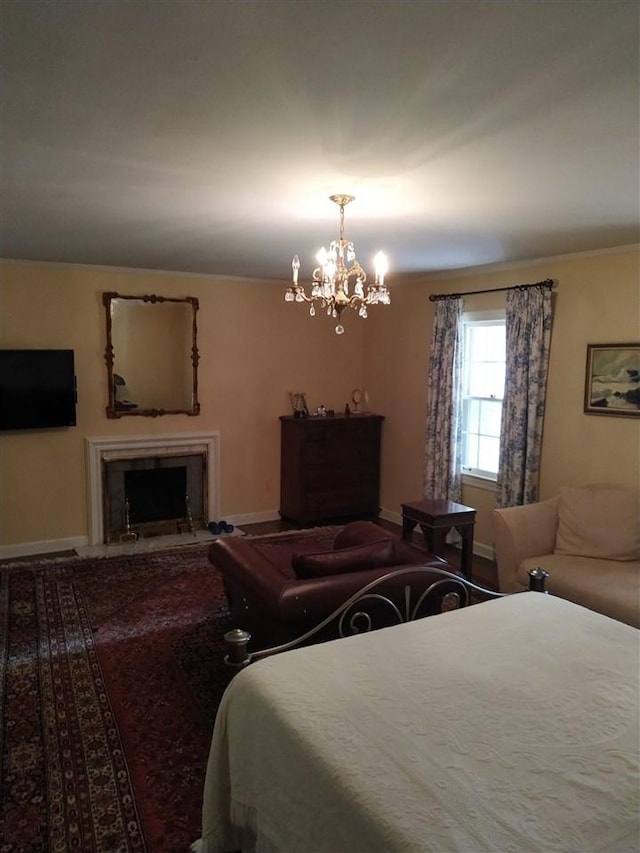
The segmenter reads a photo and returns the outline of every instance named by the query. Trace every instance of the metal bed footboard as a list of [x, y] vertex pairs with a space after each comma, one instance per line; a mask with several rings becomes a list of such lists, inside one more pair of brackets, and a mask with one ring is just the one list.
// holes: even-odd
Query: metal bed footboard
[[[257, 660], [301, 646], [335, 622], [340, 638], [359, 633], [364, 633], [384, 627], [378, 623], [382, 612], [386, 613], [385, 628], [390, 617], [396, 625], [422, 618], [436, 605], [441, 613], [467, 606], [470, 602], [471, 592], [488, 599], [505, 597], [511, 593], [503, 593], [480, 586], [465, 578], [431, 565], [419, 566], [413, 565], [391, 571], [368, 583], [337, 608], [317, 625], [290, 641], [267, 648], [250, 652], [248, 646], [252, 635], [241, 628], [234, 628], [223, 635], [228, 649], [223, 661], [231, 668], [240, 669]], [[404, 599], [400, 604], [388, 595], [377, 591], [384, 584], [410, 574], [415, 575], [421, 568], [428, 569], [427, 587], [417, 589], [409, 584], [404, 587]], [[548, 574], [545, 570], [537, 567], [528, 570], [529, 580], [528, 590], [545, 593]], [[434, 575], [439, 576], [438, 580], [433, 580]]]

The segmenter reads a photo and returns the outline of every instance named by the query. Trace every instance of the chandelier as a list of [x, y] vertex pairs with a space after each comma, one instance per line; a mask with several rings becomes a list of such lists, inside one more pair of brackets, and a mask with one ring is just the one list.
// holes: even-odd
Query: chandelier
[[285, 294], [285, 302], [310, 302], [310, 316], [316, 316], [316, 302], [330, 316], [338, 320], [335, 330], [338, 335], [345, 333], [341, 318], [346, 307], [358, 311], [359, 316], [367, 318], [367, 305], [390, 304], [390, 296], [383, 279], [388, 268], [387, 259], [383, 252], [378, 252], [374, 259], [375, 280], [365, 288], [367, 276], [357, 260], [353, 244], [344, 238], [344, 207], [354, 200], [354, 196], [345, 194], [330, 195], [330, 200], [340, 206], [339, 238], [331, 242], [328, 251], [323, 247], [316, 256], [319, 265], [314, 269], [310, 297], [298, 282], [300, 262], [297, 254], [292, 260], [293, 282]]

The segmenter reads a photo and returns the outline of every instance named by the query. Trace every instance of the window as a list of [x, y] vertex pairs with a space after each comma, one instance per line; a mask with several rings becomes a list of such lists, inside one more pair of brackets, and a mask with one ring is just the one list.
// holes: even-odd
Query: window
[[498, 471], [500, 431], [505, 378], [506, 332], [504, 312], [482, 312], [482, 314], [464, 314], [463, 322], [464, 346], [462, 392], [462, 473], [496, 481]]

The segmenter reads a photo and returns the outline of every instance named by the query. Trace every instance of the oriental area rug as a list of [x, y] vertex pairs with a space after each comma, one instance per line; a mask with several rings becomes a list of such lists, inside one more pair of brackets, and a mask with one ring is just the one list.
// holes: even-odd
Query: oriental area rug
[[[42, 853], [46, 851], [184, 853], [199, 835], [205, 770], [216, 711], [231, 674], [224, 664], [224, 633], [231, 627], [221, 577], [207, 559], [209, 543], [113, 557], [14, 563], [0, 568], [0, 853]], [[333, 538], [337, 527], [282, 536]], [[279, 535], [251, 538], [266, 548]]]

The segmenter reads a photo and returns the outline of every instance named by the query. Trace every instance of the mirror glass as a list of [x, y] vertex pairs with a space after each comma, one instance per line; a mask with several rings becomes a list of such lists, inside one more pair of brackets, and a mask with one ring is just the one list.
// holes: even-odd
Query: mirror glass
[[166, 298], [154, 295], [126, 296], [116, 293], [103, 293], [103, 300], [106, 311], [107, 344], [105, 354], [108, 377], [108, 395], [107, 418], [119, 418], [125, 416], [157, 416], [169, 414], [199, 415], [200, 408], [197, 397], [197, 369], [198, 361], [196, 316], [199, 302], [196, 298]]

